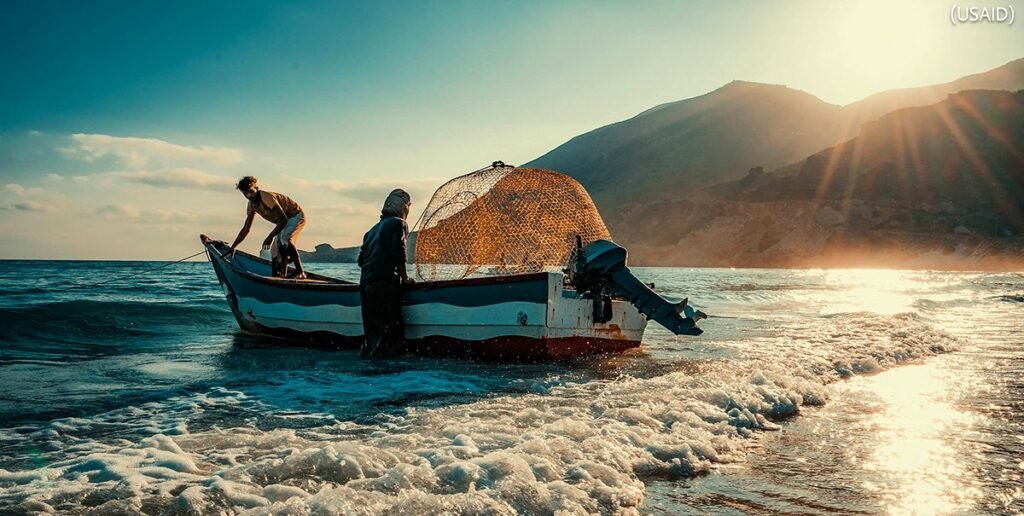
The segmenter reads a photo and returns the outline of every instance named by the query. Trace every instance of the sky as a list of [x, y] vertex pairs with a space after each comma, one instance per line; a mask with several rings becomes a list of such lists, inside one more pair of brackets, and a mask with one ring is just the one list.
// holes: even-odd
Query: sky
[[[198, 233], [232, 241], [245, 216], [245, 200], [232, 186], [240, 175], [257, 175], [265, 189], [286, 193], [301, 203], [309, 219], [299, 248], [328, 242], [338, 247], [357, 244], [376, 219], [385, 193], [398, 186], [411, 191], [415, 217], [441, 182], [499, 160], [514, 164], [530, 161], [580, 133], [627, 118], [656, 105], [703, 94], [736, 79], [787, 85], [842, 105], [886, 89], [938, 83], [994, 68], [1024, 55], [1024, 29], [1018, 24], [952, 25], [949, 5], [941, 2], [795, 1], [759, 2], [457, 1], [407, 2], [17, 2], [6, 6], [0, 27], [0, 206], [1, 258], [174, 260], [199, 251]], [[259, 220], [242, 249], [255, 251], [272, 225]]]

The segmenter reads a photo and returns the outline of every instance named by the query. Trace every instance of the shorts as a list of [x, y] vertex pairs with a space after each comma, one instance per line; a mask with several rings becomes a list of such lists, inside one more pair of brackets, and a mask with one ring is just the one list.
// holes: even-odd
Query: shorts
[[282, 250], [282, 246], [287, 245], [295, 247], [297, 238], [303, 229], [305, 224], [304, 212], [299, 212], [298, 214], [288, 219], [283, 229], [275, 238], [271, 248], [271, 253], [273, 257], [279, 256]]

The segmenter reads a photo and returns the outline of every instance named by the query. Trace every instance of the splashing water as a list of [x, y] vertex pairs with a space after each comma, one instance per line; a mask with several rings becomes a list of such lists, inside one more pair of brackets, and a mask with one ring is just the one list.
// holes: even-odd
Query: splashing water
[[[655, 282], [664, 295], [686, 295], [712, 316], [702, 338], [676, 338], [652, 324], [639, 352], [566, 364], [513, 365], [407, 358], [385, 363], [362, 363], [353, 352], [274, 347], [272, 341], [239, 335], [207, 264], [184, 263], [131, 286], [108, 285], [86, 294], [60, 291], [61, 277], [84, 283], [148, 264], [0, 262], [5, 294], [0, 309], [0, 422], [0, 506], [22, 511], [179, 512], [320, 513], [612, 513], [769, 511], [935, 513], [1020, 508], [1022, 480], [1021, 351], [1013, 333], [1023, 305], [1012, 300], [1024, 287], [1024, 275], [877, 271], [638, 269], [638, 277]], [[320, 266], [330, 274], [352, 277], [351, 266]]]

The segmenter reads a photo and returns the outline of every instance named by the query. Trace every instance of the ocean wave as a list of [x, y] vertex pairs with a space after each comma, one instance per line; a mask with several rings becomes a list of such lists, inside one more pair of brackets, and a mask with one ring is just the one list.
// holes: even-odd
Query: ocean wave
[[839, 289], [834, 285], [805, 283], [807, 282], [787, 284], [758, 284], [746, 282], [748, 283], [723, 283], [715, 286], [716, 290], [722, 291], [743, 292], [787, 292], [794, 291], [798, 292], [819, 291], [834, 291]]
[[73, 300], [0, 308], [0, 341], [7, 340], [19, 345], [38, 345], [39, 341], [30, 337], [51, 337], [63, 342], [80, 338], [92, 341], [97, 339], [106, 340], [119, 337], [166, 334], [166, 325], [201, 325], [224, 321], [229, 312], [222, 302], [191, 302], [187, 303], [136, 301]]
[[923, 314], [935, 315], [954, 310], [968, 310], [977, 305], [977, 300], [966, 298], [934, 299], [924, 298], [917, 298], [910, 306], [914, 309]]
[[0, 288], [0, 296], [10, 296], [29, 295], [46, 294], [51, 293], [51, 291], [43, 288], [35, 287], [26, 287], [24, 288], [10, 287]]
[[[779, 429], [779, 422], [828, 401], [830, 383], [852, 375], [868, 374], [956, 348], [960, 342], [913, 315], [842, 314], [827, 318], [785, 324], [770, 336], [732, 342], [739, 359], [706, 361], [697, 375], [690, 363], [651, 378], [622, 377], [606, 380], [550, 385], [541, 392], [496, 396], [466, 404], [423, 410], [412, 409], [363, 426], [333, 420], [312, 428], [264, 428], [251, 424], [197, 431], [169, 423], [155, 424], [153, 429], [175, 428], [174, 436], [165, 431], [135, 442], [67, 442], [58, 462], [26, 471], [0, 470], [0, 503], [18, 504], [22, 510], [72, 510], [88, 505], [106, 511], [165, 510], [198, 513], [229, 511], [257, 514], [312, 513], [367, 514], [398, 512], [471, 514], [556, 513], [639, 513], [647, 479], [688, 477], [706, 472], [719, 465], [743, 461], [760, 432]], [[186, 415], [209, 404], [252, 403], [243, 394], [219, 390], [216, 396], [204, 395], [173, 401]]]

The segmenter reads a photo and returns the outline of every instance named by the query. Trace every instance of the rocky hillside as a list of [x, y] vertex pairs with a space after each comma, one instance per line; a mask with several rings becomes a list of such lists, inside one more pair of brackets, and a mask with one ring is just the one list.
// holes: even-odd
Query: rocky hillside
[[300, 258], [305, 262], [349, 263], [356, 263], [360, 247], [355, 247], [335, 248], [331, 245], [327, 243], [322, 243], [315, 246], [314, 251], [309, 251], [299, 250]]
[[901, 108], [930, 105], [941, 101], [951, 94], [967, 90], [976, 90], [980, 89], [1014, 91], [1024, 89], [1024, 57], [990, 71], [966, 76], [947, 83], [911, 88], [889, 90], [878, 93], [843, 107], [851, 121], [850, 125], [857, 128], [862, 124]]
[[[634, 264], [737, 266], [894, 266], [956, 268], [1020, 268], [1021, 226], [1020, 152], [1024, 147], [1020, 126], [1020, 95], [1007, 92], [1024, 89], [1024, 58], [1001, 67], [943, 84], [883, 92], [846, 106], [828, 104], [810, 94], [783, 86], [736, 81], [705, 95], [655, 107], [632, 118], [579, 135], [523, 167], [546, 168], [577, 178], [592, 196], [615, 239], [627, 245]], [[355, 261], [355, 250], [320, 247], [305, 259], [321, 261]]]
[[[748, 169], [756, 167], [772, 170], [857, 136], [862, 125], [896, 109], [933, 104], [958, 91], [965, 89], [1017, 90], [1024, 88], [1024, 58], [998, 68], [940, 85], [883, 92], [843, 107], [826, 103], [810, 94], [783, 86], [736, 81], [702, 96], [658, 106], [627, 120], [606, 126], [578, 136], [524, 166], [544, 168], [568, 174], [581, 182], [593, 196], [614, 234], [634, 221], [619, 218], [620, 208], [629, 205], [678, 198], [710, 184], [742, 178]], [[629, 177], [629, 189], [621, 188], [623, 177]]]
[[[357, 263], [360, 246], [336, 248], [327, 243], [322, 243], [315, 246], [314, 251], [307, 251], [299, 250], [300, 258], [305, 262], [307, 261], [313, 263], [319, 262], [324, 263]], [[409, 262], [412, 263], [415, 251], [416, 233], [411, 231], [407, 239], [407, 257]]]
[[1024, 101], [1024, 92], [971, 91], [953, 95], [935, 105], [898, 110], [864, 126], [857, 138], [829, 148], [771, 173], [755, 167], [742, 179], [709, 187], [680, 199], [638, 203], [621, 208], [616, 219], [634, 221], [615, 228], [612, 234], [630, 250], [633, 263], [672, 265], [743, 266], [885, 266], [927, 268], [1018, 269], [1024, 266]]
[[[825, 102], [807, 93], [782, 86], [735, 81], [703, 96], [656, 107], [627, 120], [578, 136], [525, 166], [554, 170], [574, 177], [589, 191], [603, 213], [627, 203], [702, 187], [734, 176], [754, 166], [778, 167], [796, 160], [837, 141], [842, 108]], [[630, 188], [624, 192], [620, 183], [625, 176], [630, 179]]]

